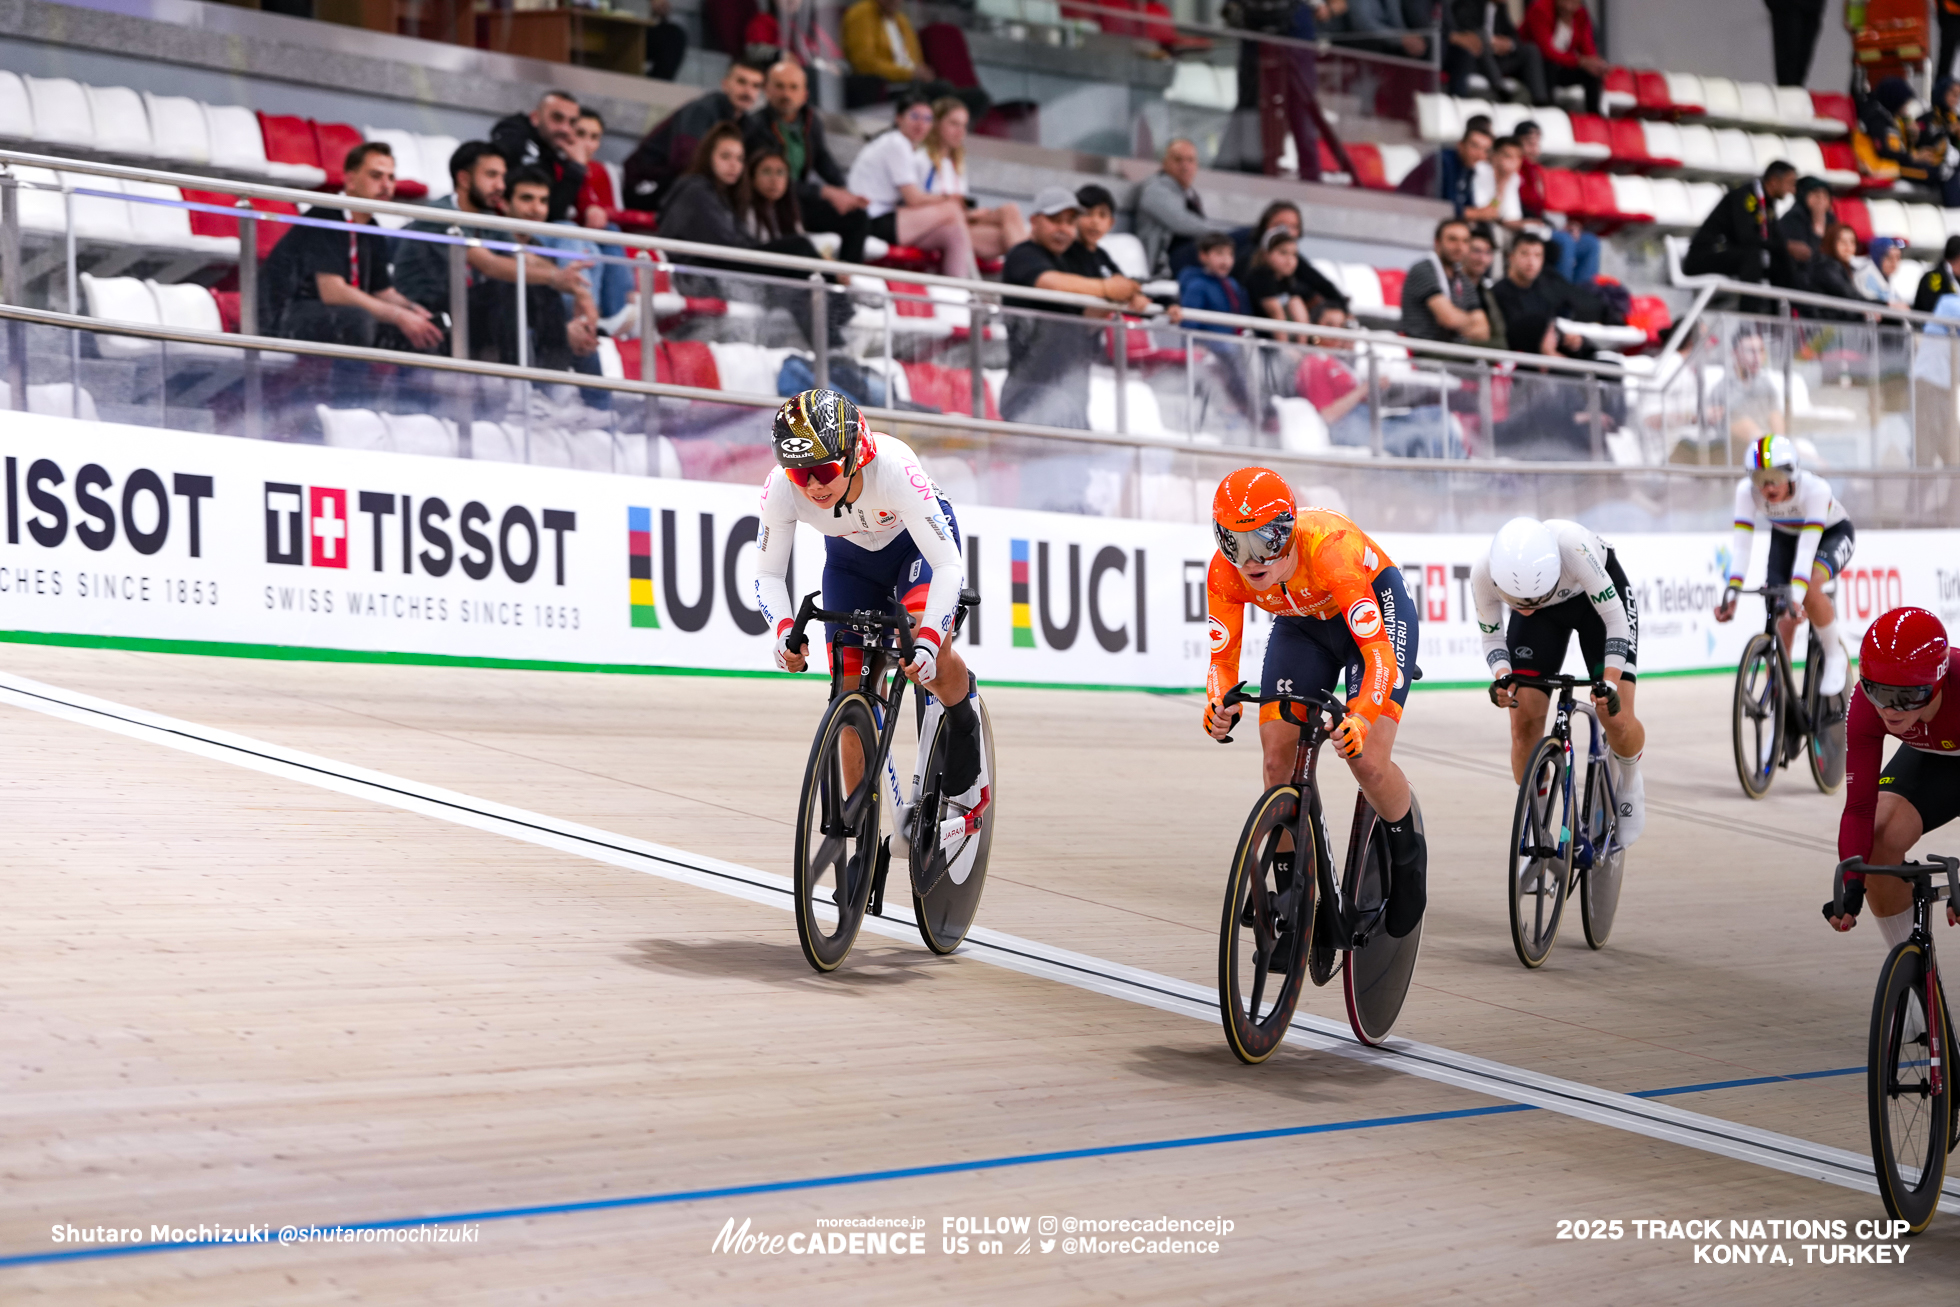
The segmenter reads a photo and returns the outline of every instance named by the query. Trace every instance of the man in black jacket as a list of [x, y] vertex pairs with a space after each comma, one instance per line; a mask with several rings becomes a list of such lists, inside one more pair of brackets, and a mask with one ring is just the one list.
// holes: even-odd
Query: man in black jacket
[[1960, 235], [1948, 238], [1942, 253], [1941, 261], [1923, 275], [1918, 285], [1912, 307], [1917, 312], [1932, 313], [1943, 295], [1960, 293]]
[[718, 89], [692, 100], [654, 126], [622, 166], [623, 190], [619, 203], [624, 207], [653, 212], [662, 205], [662, 190], [689, 167], [699, 141], [719, 122], [739, 122], [754, 109], [760, 99], [766, 66], [738, 58], [730, 64]]
[[1793, 285], [1793, 277], [1782, 242], [1769, 239], [1774, 206], [1795, 191], [1798, 170], [1781, 159], [1769, 165], [1761, 179], [1731, 189], [1710, 213], [1692, 239], [1681, 269], [1688, 275], [1718, 274], [1737, 281]]
[[868, 224], [867, 200], [847, 190], [845, 174], [829, 151], [821, 116], [808, 107], [807, 76], [800, 65], [786, 59], [770, 68], [763, 90], [766, 103], [741, 120], [750, 156], [763, 147], [777, 149], [785, 156], [804, 226], [809, 231], [838, 233], [842, 238], [839, 257], [845, 263], [861, 263]]
[[550, 204], [551, 221], [578, 222], [577, 198], [585, 179], [585, 166], [574, 161], [565, 147], [576, 141], [576, 123], [580, 107], [569, 91], [547, 90], [531, 114], [515, 113], [497, 122], [490, 132], [491, 143], [505, 158], [510, 176], [527, 167], [538, 167], [552, 177]]

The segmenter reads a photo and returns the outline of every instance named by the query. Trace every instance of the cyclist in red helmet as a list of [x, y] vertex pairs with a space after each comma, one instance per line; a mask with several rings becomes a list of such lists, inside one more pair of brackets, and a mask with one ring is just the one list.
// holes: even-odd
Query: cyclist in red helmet
[[[1875, 865], [1899, 865], [1922, 835], [1960, 816], [1960, 692], [1947, 699], [1954, 668], [1960, 668], [1960, 650], [1950, 649], [1944, 626], [1934, 614], [1917, 607], [1900, 607], [1883, 614], [1869, 628], [1862, 643], [1859, 687], [1852, 697], [1847, 722], [1847, 795], [1839, 833], [1839, 859], [1858, 856]], [[1911, 888], [1894, 877], [1879, 877], [1867, 883], [1847, 876], [1844, 917], [1832, 917], [1832, 902], [1823, 911], [1837, 930], [1851, 930], [1867, 895], [1888, 948], [1905, 941], [1911, 932]], [[1889, 762], [1880, 770], [1880, 751], [1887, 735], [1902, 741]], [[1955, 922], [1955, 908], [1948, 904], [1948, 924]]]

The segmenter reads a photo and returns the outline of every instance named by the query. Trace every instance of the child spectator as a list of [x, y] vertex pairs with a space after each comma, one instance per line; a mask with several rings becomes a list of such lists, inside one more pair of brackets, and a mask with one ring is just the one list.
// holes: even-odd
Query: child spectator
[[[1300, 263], [1295, 234], [1285, 226], [1276, 224], [1267, 230], [1255, 253], [1246, 283], [1246, 291], [1256, 313], [1261, 316], [1307, 324], [1312, 320], [1305, 300], [1294, 292], [1294, 279]], [[1304, 342], [1304, 335], [1279, 338], [1291, 342]]]
[[[1183, 308], [1249, 316], [1250, 303], [1244, 289], [1231, 274], [1234, 248], [1230, 235], [1224, 232], [1208, 232], [1197, 238], [1197, 266], [1187, 267], [1179, 272], [1180, 303]], [[1193, 324], [1193, 328], [1226, 334], [1236, 334], [1236, 328], [1220, 324]]]

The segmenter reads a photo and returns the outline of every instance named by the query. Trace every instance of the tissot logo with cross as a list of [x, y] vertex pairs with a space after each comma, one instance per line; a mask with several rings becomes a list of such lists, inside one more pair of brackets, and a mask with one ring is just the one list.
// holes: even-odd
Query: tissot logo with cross
[[308, 529], [310, 540], [310, 564], [316, 567], [347, 568], [349, 553], [349, 527], [347, 507], [347, 493], [344, 489], [310, 486], [309, 490]]

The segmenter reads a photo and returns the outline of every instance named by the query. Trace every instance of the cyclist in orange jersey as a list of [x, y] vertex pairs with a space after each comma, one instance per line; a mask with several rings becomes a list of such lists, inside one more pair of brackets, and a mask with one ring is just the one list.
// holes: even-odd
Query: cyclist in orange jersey
[[[1351, 520], [1327, 509], [1296, 509], [1291, 489], [1275, 471], [1244, 467], [1225, 478], [1214, 496], [1213, 525], [1218, 547], [1207, 576], [1211, 648], [1204, 726], [1218, 740], [1230, 733], [1241, 709], [1220, 710], [1219, 701], [1238, 681], [1245, 604], [1253, 604], [1275, 616], [1259, 684], [1264, 692], [1329, 692], [1345, 672], [1348, 711], [1332, 740], [1388, 831], [1393, 877], [1387, 923], [1391, 936], [1403, 937], [1419, 923], [1426, 903], [1426, 843], [1407, 779], [1392, 759], [1393, 743], [1416, 664], [1418, 615], [1393, 560]], [[1266, 785], [1287, 783], [1300, 730], [1280, 717], [1277, 704], [1266, 704], [1259, 713]]]

